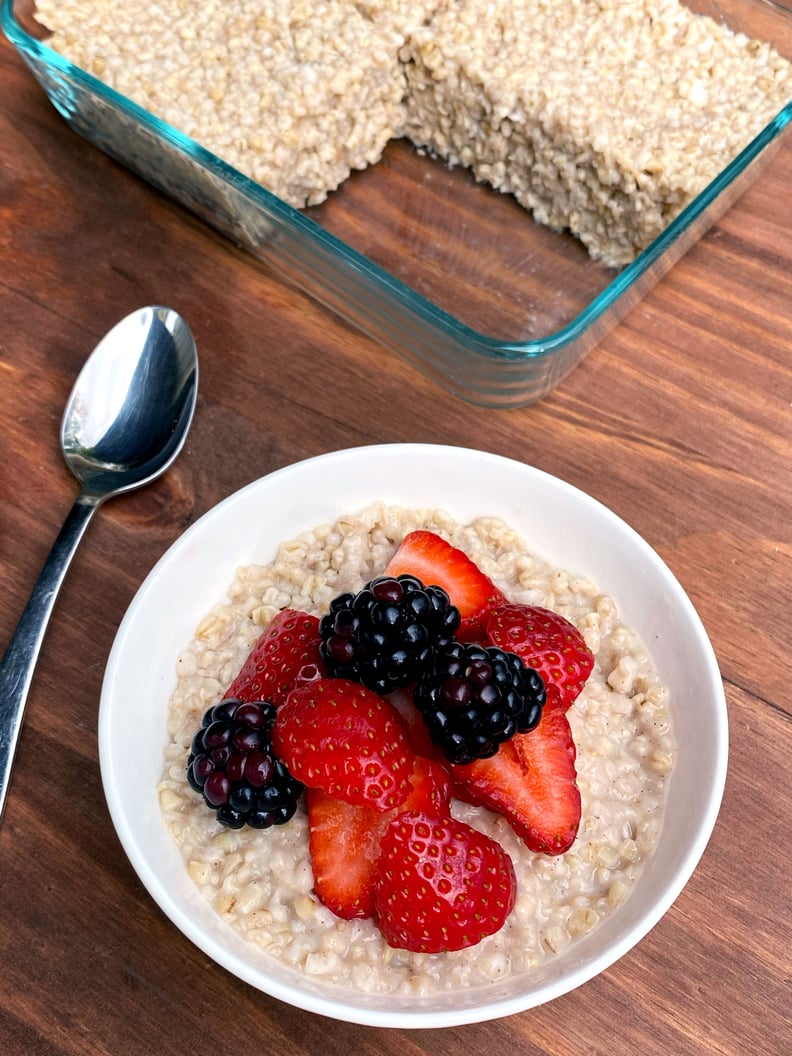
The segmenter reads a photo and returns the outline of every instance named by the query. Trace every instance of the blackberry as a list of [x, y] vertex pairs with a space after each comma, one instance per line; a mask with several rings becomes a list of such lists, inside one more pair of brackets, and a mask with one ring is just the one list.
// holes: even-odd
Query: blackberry
[[487, 647], [453, 641], [436, 652], [433, 663], [416, 686], [413, 699], [423, 717], [431, 739], [452, 763], [464, 764], [494, 755], [500, 745], [519, 732], [527, 732], [539, 724], [546, 696], [544, 681], [538, 672], [524, 664], [519, 656], [491, 646]]
[[451, 641], [460, 624], [460, 614], [443, 589], [437, 586], [426, 586], [413, 575], [383, 576], [372, 579], [358, 594], [344, 593], [331, 602], [329, 611], [319, 623], [320, 651], [331, 676], [351, 679], [382, 695], [415, 681], [431, 662], [434, 650]]
[[245, 702], [233, 697], [224, 700], [207, 711], [193, 739], [187, 765], [187, 779], [192, 788], [201, 794], [207, 806], [215, 810], [218, 821], [230, 828], [240, 828], [246, 824], [259, 830], [286, 823], [293, 816], [304, 786], [292, 776], [284, 764], [273, 752], [270, 737], [276, 714], [275, 706], [268, 702]]

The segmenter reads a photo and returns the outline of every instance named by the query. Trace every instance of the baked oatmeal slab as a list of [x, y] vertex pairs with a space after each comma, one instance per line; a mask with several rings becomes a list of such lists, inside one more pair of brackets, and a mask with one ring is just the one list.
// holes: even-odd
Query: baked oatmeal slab
[[323, 0], [239, 0], [235, 3], [164, 0], [156, 6], [133, 0], [114, 5], [102, 0], [86, 6], [78, 0], [36, 0], [36, 18], [54, 34], [47, 43], [70, 60], [181, 131], [296, 208], [319, 204], [353, 172], [378, 162], [389, 139], [404, 137], [517, 199], [540, 223], [576, 234], [594, 258], [616, 267], [631, 262], [792, 98], [792, 67], [770, 47], [693, 13], [679, 0]]

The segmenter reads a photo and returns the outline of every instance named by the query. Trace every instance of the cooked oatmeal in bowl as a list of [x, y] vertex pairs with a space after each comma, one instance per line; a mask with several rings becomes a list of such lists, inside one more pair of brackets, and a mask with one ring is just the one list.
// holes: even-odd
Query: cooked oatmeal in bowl
[[[302, 971], [365, 990], [412, 993], [485, 984], [532, 969], [592, 929], [627, 898], [644, 862], [655, 846], [662, 819], [666, 782], [671, 776], [675, 747], [665, 689], [643, 644], [620, 619], [614, 602], [590, 580], [552, 567], [534, 557], [521, 537], [499, 518], [484, 518], [459, 526], [442, 510], [407, 509], [380, 503], [284, 542], [271, 564], [241, 567], [225, 601], [215, 606], [198, 625], [195, 638], [176, 658], [178, 681], [169, 706], [169, 742], [160, 794], [164, 822], [180, 847], [189, 874], [216, 910], [249, 940]], [[358, 590], [384, 570], [405, 534], [418, 528], [434, 531], [469, 555], [512, 602], [547, 607], [568, 617], [582, 632], [596, 659], [594, 670], [568, 714], [575, 743], [583, 813], [577, 841], [560, 857], [531, 852], [503, 818], [484, 807], [453, 801], [453, 813], [500, 842], [514, 861], [518, 892], [514, 908], [501, 930], [470, 949], [428, 956], [390, 948], [371, 919], [346, 921], [335, 916], [315, 897], [305, 810], [285, 824], [265, 830], [224, 828], [185, 779], [190, 744], [204, 712], [222, 699], [255, 642], [281, 609], [290, 608], [322, 616], [335, 595]]]
[[[103, 775], [119, 835], [148, 888], [182, 930], [221, 963], [266, 992], [327, 1015], [382, 1025], [445, 1025], [509, 1014], [563, 993], [605, 967], [648, 931], [675, 898], [704, 848], [718, 806], [725, 756], [722, 691], [708, 644], [683, 593], [656, 555], [610, 512], [564, 484], [517, 463], [460, 449], [391, 445], [324, 456], [274, 474], [223, 503], [190, 531], [152, 573], [120, 631], [108, 669], [100, 723]], [[582, 688], [563, 710], [572, 745], [580, 814], [568, 846], [537, 849], [511, 815], [460, 782], [448, 794], [448, 822], [501, 848], [514, 881], [511, 901], [487, 933], [439, 953], [395, 940], [376, 912], [334, 912], [315, 866], [311, 789], [301, 793], [288, 819], [265, 827], [228, 826], [186, 776], [203, 715], [225, 698], [257, 641], [285, 609], [322, 618], [336, 597], [358, 591], [385, 572], [406, 537], [429, 532], [470, 558], [510, 611], [554, 611], [578, 632], [593, 662]], [[143, 623], [146, 609], [184, 589], [190, 608], [159, 640], [156, 677], [145, 676], [157, 699], [147, 705], [146, 788], [133, 791], [145, 805], [145, 818], [129, 817], [131, 781], [119, 766], [121, 674], [153, 629]], [[413, 734], [404, 703], [411, 690], [397, 689], [382, 696]], [[228, 543], [206, 583], [194, 584], [220, 539]], [[481, 489], [454, 487], [456, 463], [481, 481]], [[709, 728], [712, 735], [696, 766], [689, 742]], [[543, 731], [545, 717], [534, 731], [514, 734], [515, 745]], [[484, 763], [449, 765], [455, 777]], [[277, 709], [276, 730], [295, 694]], [[411, 801], [383, 816], [403, 818]], [[509, 739], [491, 757], [498, 761], [512, 743]], [[140, 844], [156, 830], [155, 847]], [[640, 590], [622, 589], [637, 576]], [[248, 515], [261, 510], [260, 527]], [[543, 716], [552, 713], [550, 690]], [[525, 493], [537, 499], [526, 511]]]

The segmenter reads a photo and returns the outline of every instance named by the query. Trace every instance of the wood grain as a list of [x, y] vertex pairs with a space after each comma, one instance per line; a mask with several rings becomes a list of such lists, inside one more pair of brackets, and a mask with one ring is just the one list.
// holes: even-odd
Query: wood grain
[[[519, 1052], [527, 1056], [666, 1056], [786, 1056], [790, 1045], [791, 728], [789, 638], [792, 613], [792, 208], [792, 141], [789, 136], [764, 176], [550, 397], [532, 408], [494, 413], [465, 406], [391, 354], [376, 346], [71, 133], [47, 102], [12, 48], [0, 44], [0, 466], [0, 641], [5, 644], [76, 489], [56, 447], [60, 415], [75, 375], [96, 339], [127, 311], [151, 301], [171, 304], [187, 316], [198, 338], [202, 368], [199, 409], [186, 449], [172, 471], [152, 487], [103, 508], [67, 578], [36, 674], [0, 842], [0, 1051], [8, 1056], [179, 1056], [189, 1052], [434, 1056]], [[471, 445], [529, 462], [587, 490], [630, 522], [665, 558], [702, 614], [721, 664], [731, 717], [731, 760], [723, 810], [701, 865], [675, 905], [646, 939], [603, 975], [548, 1006], [498, 1022], [452, 1030], [388, 1031], [329, 1022], [266, 998], [212, 964], [170, 925], [143, 889], [117, 842], [103, 799], [96, 746], [97, 708], [104, 664], [123, 611], [150, 567], [187, 526], [222, 497], [270, 470], [312, 455], [361, 443], [416, 441]]]

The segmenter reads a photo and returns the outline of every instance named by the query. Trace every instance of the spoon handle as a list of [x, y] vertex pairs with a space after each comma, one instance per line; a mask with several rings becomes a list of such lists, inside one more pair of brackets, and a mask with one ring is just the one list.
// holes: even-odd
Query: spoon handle
[[18, 739], [34, 671], [54, 604], [72, 558], [88, 524], [101, 500], [95, 496], [82, 493], [71, 509], [54, 543], [0, 664], [0, 821], [2, 818]]

